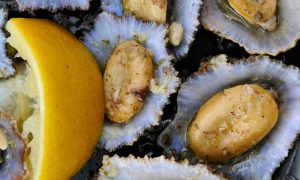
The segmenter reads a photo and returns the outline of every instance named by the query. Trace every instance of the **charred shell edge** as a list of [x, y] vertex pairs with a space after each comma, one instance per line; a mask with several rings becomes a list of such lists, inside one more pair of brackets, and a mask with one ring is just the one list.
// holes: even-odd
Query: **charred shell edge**
[[[8, 137], [13, 136], [16, 138], [14, 144], [15, 145], [10, 145], [7, 150], [7, 151], [11, 151], [14, 161], [18, 161], [14, 163], [20, 163], [21, 160], [21, 164], [17, 164], [18, 167], [10, 167], [11, 164], [6, 164], [6, 162], [5, 161], [9, 161], [10, 160], [4, 160], [4, 162], [5, 163], [1, 165], [3, 169], [4, 168], [9, 168], [8, 171], [6, 170], [1, 169], [0, 178], [1, 179], [20, 179], [27, 178], [29, 174], [29, 172], [27, 168], [25, 158], [26, 160], [27, 152], [27, 144], [23, 138], [22, 137], [17, 128], [16, 122], [8, 115], [6, 113], [0, 112], [0, 117], [1, 125], [2, 128], [7, 125], [12, 130], [3, 129], [7, 131], [7, 135]], [[18, 168], [22, 168], [20, 169], [18, 171]], [[16, 160], [14, 159], [17, 158]]]
[[0, 80], [3, 78], [7, 78], [15, 74], [15, 70], [12, 64], [13, 64], [12, 60], [7, 57], [6, 52], [6, 39], [5, 34], [4, 34], [2, 29], [6, 21], [7, 17], [7, 12], [2, 8], [0, 8], [0, 29], [1, 27], [0, 34]]
[[115, 48], [119, 41], [126, 40], [130, 40], [134, 39], [141, 34], [147, 34], [147, 38], [144, 43], [145, 47], [153, 53], [153, 59], [155, 67], [155, 71], [154, 75], [155, 79], [155, 85], [150, 87], [151, 91], [145, 100], [142, 108], [139, 113], [137, 113], [129, 123], [124, 125], [116, 125], [106, 121], [104, 125], [103, 134], [101, 139], [101, 143], [104, 148], [110, 151], [112, 151], [124, 145], [132, 145], [145, 130], [146, 129], [159, 124], [163, 108], [169, 101], [168, 99], [172, 93], [176, 92], [180, 82], [177, 73], [172, 64], [173, 57], [168, 52], [166, 49], [166, 41], [165, 37], [167, 30], [165, 26], [152, 23], [144, 23], [131, 16], [125, 16], [121, 18], [118, 18], [109, 13], [103, 12], [97, 17], [94, 29], [85, 36], [84, 43], [95, 57], [103, 73], [106, 62], [114, 48]]
[[[199, 20], [201, 11], [202, 4], [203, 4], [201, 0], [191, 0], [185, 1], [179, 0], [175, 0], [174, 4], [173, 2], [172, 14], [170, 18], [168, 18], [171, 22], [169, 23], [176, 22], [182, 24], [184, 31], [184, 35], [183, 39], [181, 43], [178, 47], [172, 47], [170, 48], [172, 52], [177, 59], [179, 59], [187, 55], [188, 52], [191, 44], [194, 41], [196, 32], [198, 31], [198, 27], [200, 24]], [[123, 16], [123, 9], [121, 0], [103, 0], [101, 6], [103, 10], [107, 12], [112, 13], [118, 16]], [[170, 4], [170, 0], [169, 1], [168, 3]]]
[[[249, 33], [250, 31], [256, 35], [255, 40], [262, 39], [262, 37], [258, 37], [257, 33], [258, 31], [249, 30], [249, 28], [240, 23], [233, 20], [229, 19], [224, 15], [222, 11], [218, 9], [210, 10], [214, 12], [214, 18], [214, 23], [208, 19], [207, 12], [208, 12], [206, 3], [216, 3], [211, 5], [217, 7], [217, 0], [203, 0], [204, 4], [203, 5], [203, 10], [201, 14], [201, 23], [204, 28], [211, 31], [220, 36], [229, 39], [238, 44], [245, 49], [248, 53], [253, 54], [270, 55], [275, 56], [288, 50], [296, 46], [297, 42], [300, 38], [300, 22], [296, 30], [294, 24], [288, 25], [282, 25], [283, 20], [281, 16], [298, 16], [293, 13], [287, 14], [283, 15], [282, 10], [281, 6], [284, 6], [285, 9], [288, 9], [287, 4], [293, 8], [294, 12], [299, 10], [300, 6], [300, 2], [296, 1], [290, 2], [289, 3], [286, 1], [293, 1], [291, 0], [283, 1], [279, 1], [280, 4], [277, 6], [281, 9], [278, 10], [279, 14], [278, 13], [279, 19], [279, 29], [281, 26], [281, 34], [277, 33], [276, 35], [282, 36], [281, 39], [274, 38], [274, 34], [277, 30], [269, 34], [273, 34], [273, 36], [269, 36], [268, 41], [261, 41], [253, 44], [257, 45], [256, 49], [249, 47], [245, 44], [246, 40], [254, 40], [254, 36], [252, 39], [247, 38], [254, 35]], [[228, 23], [230, 27], [234, 27], [236, 28], [227, 29], [223, 27], [218, 29], [218, 25]], [[286, 38], [285, 36], [286, 34], [294, 36], [291, 38]], [[276, 45], [280, 45], [283, 47], [275, 47], [271, 47], [272, 44]], [[283, 46], [281, 41], [289, 41], [288, 43], [284, 42], [285, 45]], [[292, 17], [285, 17], [285, 22], [289, 18], [291, 19]], [[216, 21], [217, 18], [222, 18], [222, 20]], [[261, 47], [261, 44], [263, 44], [264, 48]], [[236, 29], [240, 29], [238, 33]], [[242, 31], [248, 31], [246, 33]], [[271, 41], [270, 38], [273, 38]]]
[[[217, 92], [232, 85], [240, 84], [246, 81], [257, 82], [267, 82], [274, 85], [280, 92], [287, 93], [281, 96], [280, 109], [280, 115], [277, 123], [273, 129], [265, 139], [250, 150], [250, 151], [220, 167], [220, 171], [224, 172], [233, 178], [249, 179], [254, 178], [270, 179], [275, 170], [285, 158], [288, 154], [288, 150], [291, 149], [296, 138], [300, 131], [300, 124], [299, 111], [296, 110], [300, 108], [300, 70], [293, 66], [287, 66], [281, 62], [273, 60], [266, 56], [256, 56], [241, 60], [234, 60], [230, 62], [224, 61], [218, 64], [209, 64], [209, 66], [203, 67], [186, 81], [181, 87], [178, 94], [178, 110], [175, 118], [165, 130], [160, 135], [157, 142], [163, 147], [167, 153], [176, 154], [189, 153], [185, 132], [188, 125], [201, 105], [203, 103]], [[206, 85], [201, 91], [199, 86], [203, 86]], [[195, 88], [199, 89], [197, 94]], [[182, 119], [188, 119], [183, 122]]]
[[[132, 154], [127, 157], [119, 157], [117, 154], [112, 157], [105, 155], [102, 160], [103, 165], [99, 171], [99, 178], [104, 178], [111, 175], [116, 177], [113, 178], [121, 178], [125, 176], [131, 177], [134, 179], [138, 177], [142, 176], [143, 172], [151, 174], [155, 174], [157, 179], [160, 174], [162, 179], [168, 178], [163, 176], [166, 174], [172, 175], [176, 179], [186, 178], [191, 179], [202, 179], [200, 178], [207, 179], [226, 179], [222, 176], [217, 174], [212, 173], [208, 167], [203, 164], [189, 165], [189, 162], [186, 160], [179, 162], [175, 161], [174, 158], [170, 159], [167, 159], [163, 156], [152, 158], [145, 156], [144, 158], [134, 157]], [[129, 168], [128, 172], [126, 172], [126, 168]], [[117, 177], [120, 175], [121, 173], [121, 177]], [[136, 165], [137, 169], [134, 168]], [[144, 176], [146, 179], [148, 178]]]
[[74, 10], [78, 9], [83, 10], [88, 10], [90, 6], [90, 0], [67, 0], [16, 0], [19, 6], [19, 9], [23, 11], [30, 11], [34, 10], [41, 9], [49, 10], [54, 12], [61, 9], [67, 9]]

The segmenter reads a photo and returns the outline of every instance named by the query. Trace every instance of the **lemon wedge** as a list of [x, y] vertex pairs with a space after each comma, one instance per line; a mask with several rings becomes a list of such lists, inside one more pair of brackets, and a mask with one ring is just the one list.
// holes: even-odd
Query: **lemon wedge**
[[[17, 74], [13, 77], [6, 80], [0, 81], [0, 89], [7, 89], [7, 93], [1, 92], [1, 96], [3, 98], [2, 94], [16, 93], [8, 97], [15, 100], [7, 102], [7, 107], [16, 107], [11, 109], [10, 113], [18, 116], [21, 126], [22, 136], [29, 141], [29, 154], [27, 159], [30, 172], [30, 179], [70, 179], [84, 164], [89, 158], [100, 137], [102, 129], [104, 109], [102, 79], [97, 63], [93, 57], [81, 42], [76, 39], [72, 34], [62, 27], [55, 23], [49, 20], [39, 19], [13, 18], [8, 21], [5, 27], [10, 34], [7, 42], [18, 51], [18, 54], [26, 61], [26, 65], [20, 66], [17, 70]], [[1, 102], [0, 107], [5, 107], [5, 102]], [[25, 110], [30, 107], [32, 110]]]

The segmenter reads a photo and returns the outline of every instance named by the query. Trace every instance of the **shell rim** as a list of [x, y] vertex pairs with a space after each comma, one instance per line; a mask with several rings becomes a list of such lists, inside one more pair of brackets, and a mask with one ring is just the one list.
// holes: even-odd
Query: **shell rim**
[[135, 156], [131, 154], [125, 157], [114, 154], [113, 156], [105, 155], [103, 157], [102, 161], [102, 165], [100, 168], [100, 169], [105, 166], [103, 166], [103, 161], [114, 158], [116, 158], [119, 160], [132, 160], [136, 161], [143, 162], [151, 163], [156, 160], [160, 160], [177, 165], [181, 165], [189, 167], [201, 168], [205, 168], [208, 172], [215, 176], [219, 177], [220, 179], [225, 180], [227, 179], [225, 175], [214, 171], [215, 170], [206, 164], [204, 163], [189, 164], [191, 163], [186, 159], [181, 160], [179, 161], [174, 158], [175, 157], [168, 158], [164, 155], [159, 156], [155, 157], [151, 157], [146, 155], [143, 157]]
[[75, 11], [77, 10], [88, 11], [91, 6], [90, 4], [92, 0], [87, 0], [87, 5], [81, 7], [77, 5], [78, 6], [70, 6], [70, 5], [58, 7], [56, 8], [48, 6], [42, 7], [37, 7], [27, 6], [20, 0], [14, 0], [16, 1], [18, 5], [19, 11], [27, 11], [32, 12], [38, 10], [46, 10], [51, 12], [55, 12], [66, 9], [67, 10]]

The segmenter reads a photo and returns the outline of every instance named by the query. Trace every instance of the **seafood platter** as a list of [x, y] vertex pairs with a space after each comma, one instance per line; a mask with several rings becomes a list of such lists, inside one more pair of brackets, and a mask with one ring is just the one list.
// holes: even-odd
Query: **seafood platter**
[[97, 179], [144, 180], [157, 179], [235, 179], [239, 180], [300, 179], [300, 146], [300, 43], [300, 1], [296, 0], [0, 0], [0, 179], [50, 179], [72, 179], [76, 180]]

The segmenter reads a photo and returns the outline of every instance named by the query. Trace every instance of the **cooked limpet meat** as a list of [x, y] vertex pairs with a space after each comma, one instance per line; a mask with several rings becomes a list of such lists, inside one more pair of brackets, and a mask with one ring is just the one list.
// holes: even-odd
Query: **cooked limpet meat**
[[170, 43], [174, 46], [178, 46], [182, 42], [184, 33], [184, 30], [181, 24], [177, 23], [178, 22], [174, 22], [170, 25], [169, 29], [168, 38], [169, 36]]
[[249, 149], [267, 135], [274, 126], [277, 120], [278, 114], [278, 108], [275, 100], [269, 92], [260, 86], [253, 84], [249, 85], [245, 84], [230, 88], [216, 94], [201, 106], [194, 119], [191, 123], [188, 129], [188, 139], [191, 148], [198, 156], [211, 162], [223, 162], [239, 155]]
[[[0, 79], [5, 78], [7, 78], [11, 76], [15, 73], [15, 70], [12, 65], [12, 61], [6, 56], [6, 48], [5, 50], [6, 39], [4, 34], [1, 29], [0, 32]], [[4, 24], [6, 21], [7, 12], [2, 8], [0, 8], [0, 28], [3, 28]]]
[[168, 0], [103, 0], [101, 6], [104, 11], [113, 13], [119, 16], [123, 16], [123, 14], [132, 14], [139, 18], [140, 18], [145, 21], [153, 21], [161, 24], [166, 23], [167, 16]]
[[277, 5], [277, 0], [232, 0], [228, 0], [229, 5], [244, 18], [248, 21], [251, 22], [265, 22], [272, 18], [275, 14]]
[[199, 18], [202, 12], [202, 7], [203, 1], [201, 0], [191, 0], [185, 1], [179, 0], [175, 0], [172, 5], [171, 12], [172, 15], [169, 18], [170, 23], [168, 24], [172, 24], [172, 22], [176, 22], [183, 26], [183, 38], [179, 45], [171, 48], [171, 51], [177, 59], [179, 59], [185, 56], [186, 56], [189, 51], [189, 49], [195, 38], [196, 32], [198, 31], [200, 23]]
[[[120, 100], [119, 97], [124, 97], [121, 110], [114, 111], [114, 116], [127, 116], [121, 120], [126, 119], [126, 123], [118, 124], [111, 122], [109, 114], [105, 121], [101, 141], [101, 145], [107, 150], [112, 151], [124, 145], [131, 145], [143, 134], [145, 130], [159, 124], [163, 108], [169, 101], [169, 96], [176, 91], [179, 84], [177, 73], [172, 64], [173, 57], [169, 55], [166, 46], [167, 40], [165, 39], [167, 32], [167, 28], [162, 25], [158, 25], [153, 22], [145, 23], [132, 16], [126, 16], [119, 18], [109, 13], [103, 12], [97, 17], [94, 29], [84, 36], [84, 43], [93, 54], [103, 72], [106, 70], [104, 80], [107, 86], [107, 82], [114, 84], [108, 92], [106, 87], [106, 97], [112, 98], [105, 104], [111, 106], [111, 99]], [[126, 94], [128, 90], [135, 87], [137, 91], [130, 94]], [[120, 90], [112, 90], [113, 86], [120, 86], [116, 88]], [[126, 74], [130, 72], [133, 73], [137, 72], [138, 75]], [[125, 107], [125, 103], [131, 103], [135, 106], [127, 105]], [[106, 77], [113, 72], [113, 77]], [[131, 79], [131, 83], [127, 82], [126, 78]], [[126, 91], [121, 90], [123, 87], [127, 87]], [[120, 61], [123, 61], [119, 65], [115, 65]], [[129, 56], [137, 56], [133, 59]], [[112, 80], [114, 76], [118, 80]], [[130, 46], [137, 46], [131, 49]], [[109, 73], [107, 73], [107, 68], [109, 68]], [[114, 57], [113, 62], [110, 62]], [[123, 112], [125, 108], [126, 113]]]
[[228, 0], [228, 3], [231, 8], [249, 23], [253, 25], [259, 25], [264, 29], [271, 31], [275, 30], [277, 26], [277, 19], [276, 14], [277, 4], [277, 0]]
[[8, 140], [5, 133], [4, 133], [2, 129], [0, 129], [0, 150], [6, 150], [8, 146]]
[[169, 47], [176, 59], [180, 59], [188, 53], [190, 45], [194, 41], [194, 37], [198, 29], [200, 23], [199, 18], [201, 11], [202, 4], [202, 0], [188, 0], [184, 1], [180, 0], [176, 0], [172, 1], [168, 0], [102, 0], [101, 3], [101, 7], [103, 11], [115, 14], [118, 16], [122, 16], [130, 12], [138, 17], [145, 21], [154, 21], [160, 23], [166, 23], [170, 25], [174, 22], [179, 24], [183, 27], [182, 35], [177, 36], [181, 37], [179, 42], [175, 43], [170, 42], [173, 47]]
[[201, 15], [201, 22], [204, 27], [223, 37], [231, 40], [243, 47], [251, 54], [267, 54], [275, 56], [290, 49], [296, 45], [296, 43], [300, 37], [300, 22], [294, 18], [300, 15], [300, 2], [296, 0], [285, 0], [287, 1], [279, 0], [221, 0], [205, 0], [203, 7], [203, 12]]
[[104, 156], [102, 163], [103, 165], [99, 171], [98, 179], [113, 179], [118, 180], [129, 179], [133, 180], [146, 179], [176, 179], [180, 180], [191, 179], [198, 179], [213, 180], [224, 179], [224, 178], [211, 172], [208, 167], [202, 164], [193, 165], [189, 165], [187, 161], [177, 162], [172, 159], [171, 160], [167, 159], [163, 156], [152, 158], [147, 157], [141, 158], [136, 158], [131, 156], [123, 158], [116, 155], [112, 157]]
[[143, 104], [143, 102], [149, 91], [150, 87], [150, 81], [153, 77], [153, 67], [151, 54], [141, 45], [135, 41], [131, 40], [120, 43], [112, 53], [106, 64], [104, 75], [104, 86], [106, 109], [106, 114], [110, 120], [116, 123], [124, 123], [129, 121], [135, 114], [139, 112]]
[[76, 10], [74, 9], [88, 10], [90, 4], [89, 4], [91, 0], [17, 0], [20, 10], [30, 10], [43, 9], [47, 10], [56, 11], [60, 9], [69, 9]]
[[158, 23], [164, 23], [166, 22], [167, 8], [167, 0], [122, 0], [123, 4], [124, 11], [126, 14], [131, 13], [140, 18], [146, 21], [154, 21]]
[[286, 157], [300, 131], [299, 106], [300, 90], [300, 71], [295, 67], [289, 66], [285, 66], [282, 62], [273, 60], [265, 56], [251, 57], [247, 59], [236, 60], [228, 58], [224, 55], [220, 55], [212, 58], [208, 61], [202, 61], [199, 71], [190, 77], [181, 87], [178, 94], [177, 101], [178, 108], [175, 118], [159, 136], [158, 142], [164, 149], [167, 154], [178, 156], [180, 158], [187, 158], [192, 162], [203, 161], [234, 179], [254, 179], [258, 177], [262, 179], [271, 179], [272, 175], [275, 170]]
[[21, 138], [21, 134], [19, 132], [17, 128], [14, 120], [8, 115], [1, 112], [0, 113], [0, 149], [0, 157], [1, 155], [0, 164], [0, 179], [25, 179], [27, 175], [27, 169], [25, 165], [26, 145], [25, 141]]

